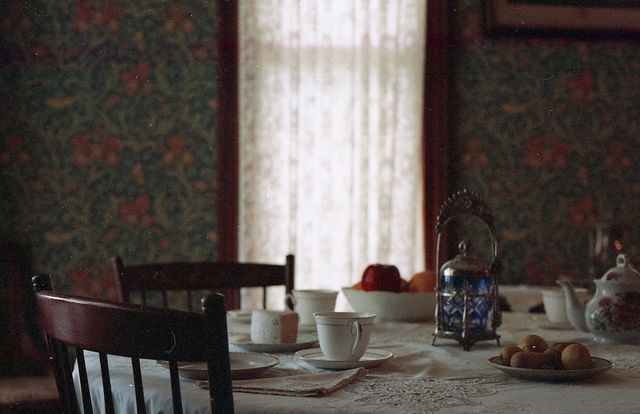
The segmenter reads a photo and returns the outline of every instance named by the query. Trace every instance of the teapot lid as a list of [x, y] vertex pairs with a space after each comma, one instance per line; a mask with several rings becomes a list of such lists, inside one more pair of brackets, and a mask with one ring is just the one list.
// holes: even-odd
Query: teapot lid
[[640, 284], [640, 273], [629, 265], [625, 254], [622, 253], [617, 256], [616, 262], [616, 266], [608, 270], [600, 280], [601, 282], [610, 283], [617, 283]]

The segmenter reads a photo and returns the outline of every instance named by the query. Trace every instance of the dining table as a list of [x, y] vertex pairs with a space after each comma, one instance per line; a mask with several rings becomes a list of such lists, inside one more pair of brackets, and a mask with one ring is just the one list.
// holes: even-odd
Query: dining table
[[[498, 329], [500, 346], [496, 340], [476, 342], [468, 352], [454, 340], [440, 338], [433, 344], [434, 321], [408, 322], [375, 321], [368, 350], [392, 356], [372, 365], [360, 367], [356, 364], [340, 370], [322, 368], [295, 354], [305, 350], [260, 353], [274, 358], [278, 364], [261, 371], [249, 379], [251, 388], [242, 387], [247, 380], [234, 380], [234, 400], [236, 413], [546, 413], [640, 413], [640, 345], [603, 343], [594, 340], [589, 333], [581, 332], [566, 325], [550, 324], [545, 315], [522, 312], [502, 312], [502, 323]], [[500, 354], [501, 346], [516, 344], [521, 337], [535, 333], [549, 342], [580, 342], [588, 347], [592, 355], [611, 363], [611, 368], [584, 378], [547, 378], [544, 374], [525, 379], [504, 372], [490, 363], [489, 359]], [[169, 371], [155, 360], [141, 360], [148, 413], [172, 413]], [[134, 412], [135, 400], [129, 360], [111, 355], [110, 362], [113, 397], [118, 413]], [[184, 413], [209, 413], [209, 393], [198, 380], [182, 379], [181, 384]], [[94, 412], [104, 412], [99, 362], [97, 355], [88, 354], [86, 358]], [[295, 385], [315, 377], [330, 382], [340, 375], [344, 376], [326, 392], [307, 395], [295, 393]], [[259, 382], [277, 381], [283, 377], [290, 381], [292, 392], [287, 395], [260, 390]], [[228, 327], [230, 338], [246, 335], [250, 328], [250, 324], [229, 319]], [[234, 353], [247, 353], [246, 344], [231, 340], [230, 351]], [[311, 342], [308, 347], [318, 347], [317, 343]]]

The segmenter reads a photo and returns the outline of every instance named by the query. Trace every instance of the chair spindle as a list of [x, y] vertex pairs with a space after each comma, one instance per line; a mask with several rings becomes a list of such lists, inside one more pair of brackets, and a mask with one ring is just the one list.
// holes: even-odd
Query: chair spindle
[[82, 399], [83, 406], [86, 413], [93, 413], [92, 407], [91, 396], [87, 376], [86, 365], [84, 355], [84, 351], [80, 348], [76, 348], [76, 356], [78, 368], [78, 373], [80, 382]]
[[179, 375], [178, 371], [177, 362], [173, 360], [169, 361], [170, 375], [170, 379], [172, 391], [173, 402], [174, 414], [182, 414], [182, 406]]
[[146, 414], [146, 407], [143, 388], [141, 371], [139, 358], [132, 357], [131, 359], [133, 375], [134, 379], [134, 385], [136, 398], [137, 410], [139, 414]]
[[114, 413], [114, 408], [112, 394], [111, 386], [109, 369], [108, 358], [107, 354], [101, 353], [99, 354], [100, 360], [101, 374], [102, 378], [105, 409], [106, 413]]

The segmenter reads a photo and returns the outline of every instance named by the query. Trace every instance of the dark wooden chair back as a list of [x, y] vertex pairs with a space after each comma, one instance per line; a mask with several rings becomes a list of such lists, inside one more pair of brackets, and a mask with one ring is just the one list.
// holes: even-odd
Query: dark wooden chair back
[[4, 327], [0, 336], [0, 377], [9, 376], [39, 376], [49, 372], [49, 364], [44, 343], [36, 316], [33, 312], [35, 301], [31, 289], [30, 276], [34, 274], [31, 269], [32, 256], [30, 247], [24, 243], [12, 242], [0, 242], [0, 327]]
[[104, 408], [107, 413], [114, 413], [107, 355], [117, 355], [131, 358], [137, 408], [137, 413], [146, 413], [140, 359], [168, 361], [174, 413], [182, 413], [182, 406], [177, 362], [207, 361], [211, 408], [214, 413], [232, 413], [234, 409], [231, 380], [225, 305], [223, 296], [215, 293], [208, 296], [203, 301], [203, 313], [144, 307], [139, 305], [96, 300], [53, 292], [49, 275], [42, 274], [34, 277], [33, 282], [40, 319], [54, 367], [58, 389], [67, 413], [78, 413], [78, 404], [72, 377], [73, 363], [68, 351], [74, 351], [79, 375], [82, 405], [85, 413], [93, 413], [84, 355], [85, 350], [99, 353], [104, 395]]
[[284, 264], [224, 262], [164, 263], [126, 265], [120, 257], [113, 257], [114, 271], [116, 276], [117, 290], [120, 295], [120, 300], [127, 302], [133, 302], [133, 296], [138, 294], [143, 305], [147, 304], [149, 294], [160, 293], [162, 300], [162, 306], [169, 307], [168, 292], [186, 292], [187, 310], [193, 310], [193, 296], [195, 291], [217, 291], [225, 295], [227, 309], [240, 309], [239, 289], [246, 287], [261, 287], [263, 291], [263, 307], [266, 307], [267, 287], [283, 285], [288, 295], [294, 287], [294, 255], [287, 255]]

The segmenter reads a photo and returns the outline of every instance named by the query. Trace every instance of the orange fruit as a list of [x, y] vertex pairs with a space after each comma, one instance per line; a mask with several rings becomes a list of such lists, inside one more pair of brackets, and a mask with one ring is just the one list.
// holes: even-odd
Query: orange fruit
[[408, 284], [408, 291], [420, 293], [431, 292], [435, 291], [436, 285], [436, 274], [434, 271], [426, 270], [421, 272], [420, 272], [413, 275]]
[[525, 351], [538, 352], [543, 352], [547, 350], [549, 346], [545, 339], [538, 335], [532, 334], [528, 334], [521, 338], [518, 342], [517, 347], [518, 347]]
[[360, 281], [358, 282], [351, 287], [351, 289], [356, 290], [362, 290], [361, 283]]
[[571, 370], [578, 369], [587, 369], [591, 367], [591, 357], [590, 352], [588, 348], [582, 344], [578, 343], [575, 343], [568, 346], [562, 351], [561, 356], [562, 365], [563, 365], [565, 369]]

